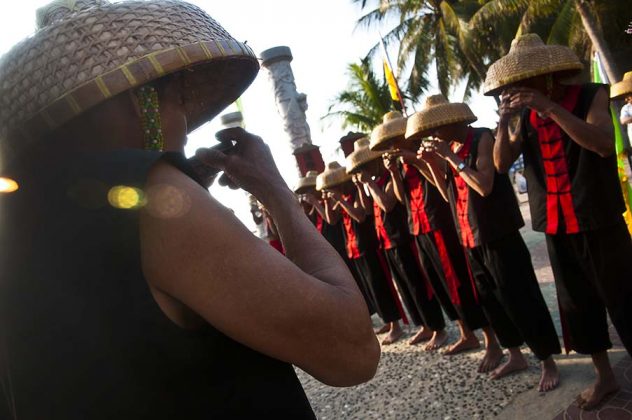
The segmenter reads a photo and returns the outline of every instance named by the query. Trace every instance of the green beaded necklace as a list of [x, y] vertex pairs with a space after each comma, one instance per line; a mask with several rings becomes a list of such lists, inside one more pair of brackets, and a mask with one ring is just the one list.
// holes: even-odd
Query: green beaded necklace
[[144, 142], [144, 149], [154, 151], [163, 151], [164, 147], [164, 139], [161, 127], [161, 123], [158, 96], [157, 90], [152, 85], [145, 85], [135, 91], [141, 111], [141, 125], [143, 130]]

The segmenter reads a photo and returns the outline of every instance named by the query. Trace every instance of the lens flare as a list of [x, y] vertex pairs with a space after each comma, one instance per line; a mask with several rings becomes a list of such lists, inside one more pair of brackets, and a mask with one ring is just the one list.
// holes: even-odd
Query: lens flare
[[135, 209], [141, 207], [145, 204], [144, 193], [139, 189], [123, 185], [119, 186], [115, 186], [110, 189], [108, 193], [108, 200], [111, 206], [120, 209]]
[[18, 183], [14, 180], [9, 178], [0, 177], [0, 193], [11, 193], [19, 189]]

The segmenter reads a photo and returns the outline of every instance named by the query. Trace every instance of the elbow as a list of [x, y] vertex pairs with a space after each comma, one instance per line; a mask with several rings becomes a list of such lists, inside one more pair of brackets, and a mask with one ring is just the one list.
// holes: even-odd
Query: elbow
[[487, 197], [491, 195], [493, 188], [493, 184], [489, 185], [486, 185], [481, 187], [478, 191], [479, 194], [483, 197]]
[[328, 378], [322, 378], [321, 381], [327, 385], [338, 387], [346, 387], [355, 386], [370, 381], [376, 374], [381, 355], [381, 349], [376, 337], [371, 330], [371, 334], [366, 336], [362, 343], [357, 342], [347, 354], [343, 356], [344, 360], [339, 360], [339, 369]]
[[500, 174], [504, 174], [508, 173], [508, 172], [511, 167], [512, 162], [507, 161], [497, 157], [493, 158], [495, 170]]
[[611, 156], [615, 153], [616, 149], [614, 144], [610, 144], [609, 145], [602, 147], [599, 151], [598, 149], [597, 153], [601, 158], [606, 158]]

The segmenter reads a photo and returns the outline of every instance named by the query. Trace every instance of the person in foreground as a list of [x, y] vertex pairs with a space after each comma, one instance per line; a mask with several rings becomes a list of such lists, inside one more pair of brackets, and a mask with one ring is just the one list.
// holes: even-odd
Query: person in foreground
[[[197, 152], [198, 167], [221, 169], [230, 182], [252, 193], [264, 205], [276, 223], [287, 258], [251, 234], [230, 211], [212, 197], [182, 153], [187, 134], [218, 113], [241, 94], [256, 76], [259, 64], [250, 48], [234, 40], [202, 10], [185, 2], [166, 0], [111, 3], [94, 0], [59, 2], [40, 13], [40, 30], [0, 60], [0, 142], [3, 152], [2, 174], [19, 182], [19, 191], [1, 198], [2, 280], [0, 284], [0, 376], [3, 392], [0, 409], [14, 419], [193, 418], [315, 418], [292, 364], [332, 386], [350, 386], [370, 380], [375, 373], [381, 352], [362, 295], [341, 258], [312, 225], [275, 167], [269, 149], [260, 138], [237, 127], [221, 132], [218, 139], [237, 143], [229, 154], [208, 148]], [[126, 27], [120, 15], [135, 19], [134, 27]], [[44, 80], [31, 69], [50, 69]]]
[[[595, 408], [606, 397], [619, 389], [606, 352], [612, 346], [608, 332], [607, 311], [628, 353], [632, 355], [632, 286], [629, 263], [632, 258], [632, 241], [622, 215], [625, 207], [617, 173], [614, 134], [609, 108], [608, 88], [598, 84], [573, 85], [560, 83], [565, 76], [582, 68], [580, 61], [570, 49], [557, 45], [544, 45], [537, 35], [527, 34], [513, 41], [510, 52], [490, 67], [485, 84], [485, 95], [502, 95], [498, 136], [493, 152], [495, 165], [499, 172], [506, 172], [521, 152], [524, 156], [533, 230], [545, 232], [548, 251], [555, 279], [561, 312], [570, 341], [566, 345], [580, 353], [591, 355], [597, 375], [596, 383], [578, 396], [579, 407], [586, 409]], [[510, 127], [513, 116], [519, 120], [518, 126]], [[516, 68], [507, 66], [508, 62], [522, 64]]]

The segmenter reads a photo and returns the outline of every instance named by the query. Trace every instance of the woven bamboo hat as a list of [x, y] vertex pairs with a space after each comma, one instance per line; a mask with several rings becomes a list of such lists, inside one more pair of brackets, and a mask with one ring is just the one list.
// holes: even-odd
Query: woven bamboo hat
[[383, 153], [379, 152], [371, 151], [369, 147], [369, 139], [365, 137], [358, 140], [354, 143], [354, 150], [347, 158], [347, 173], [351, 174], [358, 170], [358, 168], [365, 164], [381, 157]]
[[382, 152], [390, 149], [397, 138], [403, 138], [406, 130], [406, 118], [398, 111], [391, 111], [383, 116], [383, 123], [374, 128], [371, 134], [369, 148], [373, 151], [380, 151]]
[[36, 139], [60, 126], [98, 104], [122, 92], [186, 69], [185, 79], [200, 82], [186, 88], [192, 100], [186, 99], [189, 132], [216, 115], [239, 96], [255, 78], [259, 65], [254, 52], [246, 45], [236, 41], [215, 21], [200, 8], [182, 1], [170, 0], [130, 1], [111, 3], [106, 0], [56, 0], [48, 6], [38, 11], [38, 29], [36, 33], [13, 47], [0, 61], [0, 145], [12, 148], [27, 141]]
[[525, 34], [513, 40], [508, 54], [498, 60], [489, 67], [483, 89], [485, 95], [497, 95], [501, 88], [518, 81], [546, 74], [564, 71], [571, 71], [575, 72], [581, 70], [583, 66], [576, 55], [570, 48], [559, 45], [545, 45], [537, 34]]
[[316, 189], [319, 191], [340, 185], [346, 182], [351, 181], [351, 176], [347, 174], [345, 167], [342, 167], [339, 163], [334, 161], [327, 164], [327, 166], [325, 170], [317, 176], [316, 181]]
[[442, 94], [427, 97], [422, 110], [412, 115], [408, 118], [405, 136], [408, 139], [428, 135], [430, 130], [443, 126], [456, 123], [463, 123], [470, 124], [478, 119], [473, 113], [468, 105], [464, 103], [450, 103]]
[[610, 91], [610, 95], [612, 99], [619, 99], [627, 95], [632, 94], [632, 71], [627, 71], [624, 75], [623, 79], [619, 82], [612, 85]]
[[312, 189], [315, 189], [316, 185], [316, 180], [318, 175], [318, 171], [309, 170], [304, 177], [299, 178], [297, 185], [294, 192], [298, 194], [303, 194]]

